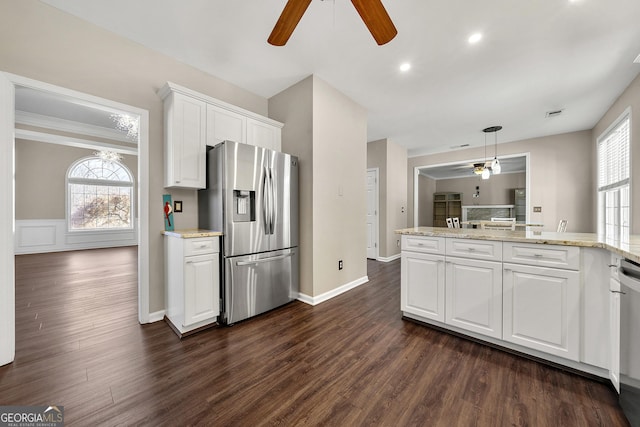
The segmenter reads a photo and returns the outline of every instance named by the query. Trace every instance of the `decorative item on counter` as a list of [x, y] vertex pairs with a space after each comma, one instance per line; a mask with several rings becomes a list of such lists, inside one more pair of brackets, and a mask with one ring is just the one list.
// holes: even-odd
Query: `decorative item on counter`
[[173, 213], [172, 202], [172, 196], [169, 194], [163, 194], [163, 201], [164, 223], [165, 231], [173, 231], [174, 229]]

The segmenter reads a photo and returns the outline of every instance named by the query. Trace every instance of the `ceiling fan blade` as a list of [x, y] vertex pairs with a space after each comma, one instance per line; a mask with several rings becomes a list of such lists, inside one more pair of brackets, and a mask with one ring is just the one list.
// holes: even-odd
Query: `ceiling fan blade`
[[281, 46], [285, 45], [311, 2], [311, 0], [288, 0], [268, 39], [268, 43], [277, 46]]
[[397, 30], [380, 0], [351, 0], [354, 6], [372, 35], [379, 46], [387, 43], [393, 39], [397, 34]]

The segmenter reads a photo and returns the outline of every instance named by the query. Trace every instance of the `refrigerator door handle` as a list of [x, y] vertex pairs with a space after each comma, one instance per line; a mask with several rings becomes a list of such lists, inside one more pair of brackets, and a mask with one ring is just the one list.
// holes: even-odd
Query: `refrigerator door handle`
[[270, 234], [274, 234], [275, 222], [275, 187], [273, 181], [273, 173], [271, 168], [269, 169], [270, 191], [271, 198], [270, 209]]
[[265, 166], [263, 170], [264, 174], [262, 185], [262, 212], [264, 227], [265, 234], [270, 234], [270, 226], [269, 222], [270, 218], [269, 213], [269, 204], [270, 194], [268, 179], [268, 170]]
[[238, 266], [244, 266], [257, 265], [263, 263], [270, 262], [287, 258], [292, 256], [291, 252], [286, 254], [282, 255], [281, 255], [250, 261], [237, 261], [236, 264]]

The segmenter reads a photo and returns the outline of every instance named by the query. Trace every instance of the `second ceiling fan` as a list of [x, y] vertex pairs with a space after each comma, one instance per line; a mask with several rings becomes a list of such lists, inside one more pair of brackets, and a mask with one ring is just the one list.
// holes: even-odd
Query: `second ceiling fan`
[[[394, 25], [380, 0], [350, 0], [354, 6], [372, 35], [376, 41], [378, 45], [384, 45], [393, 39], [397, 34], [397, 30]], [[269, 43], [276, 46], [281, 46], [285, 45], [311, 2], [311, 0], [288, 0], [275, 26], [268, 39]]]

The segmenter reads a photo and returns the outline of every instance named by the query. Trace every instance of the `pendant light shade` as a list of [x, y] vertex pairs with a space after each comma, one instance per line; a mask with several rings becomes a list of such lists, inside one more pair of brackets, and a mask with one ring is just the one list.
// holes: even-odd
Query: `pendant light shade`
[[485, 167], [482, 172], [481, 176], [483, 180], [489, 179], [491, 174], [490, 173], [489, 168]]
[[494, 175], [495, 174], [500, 174], [501, 172], [501, 166], [499, 161], [496, 156], [492, 162], [491, 165], [491, 169]]

